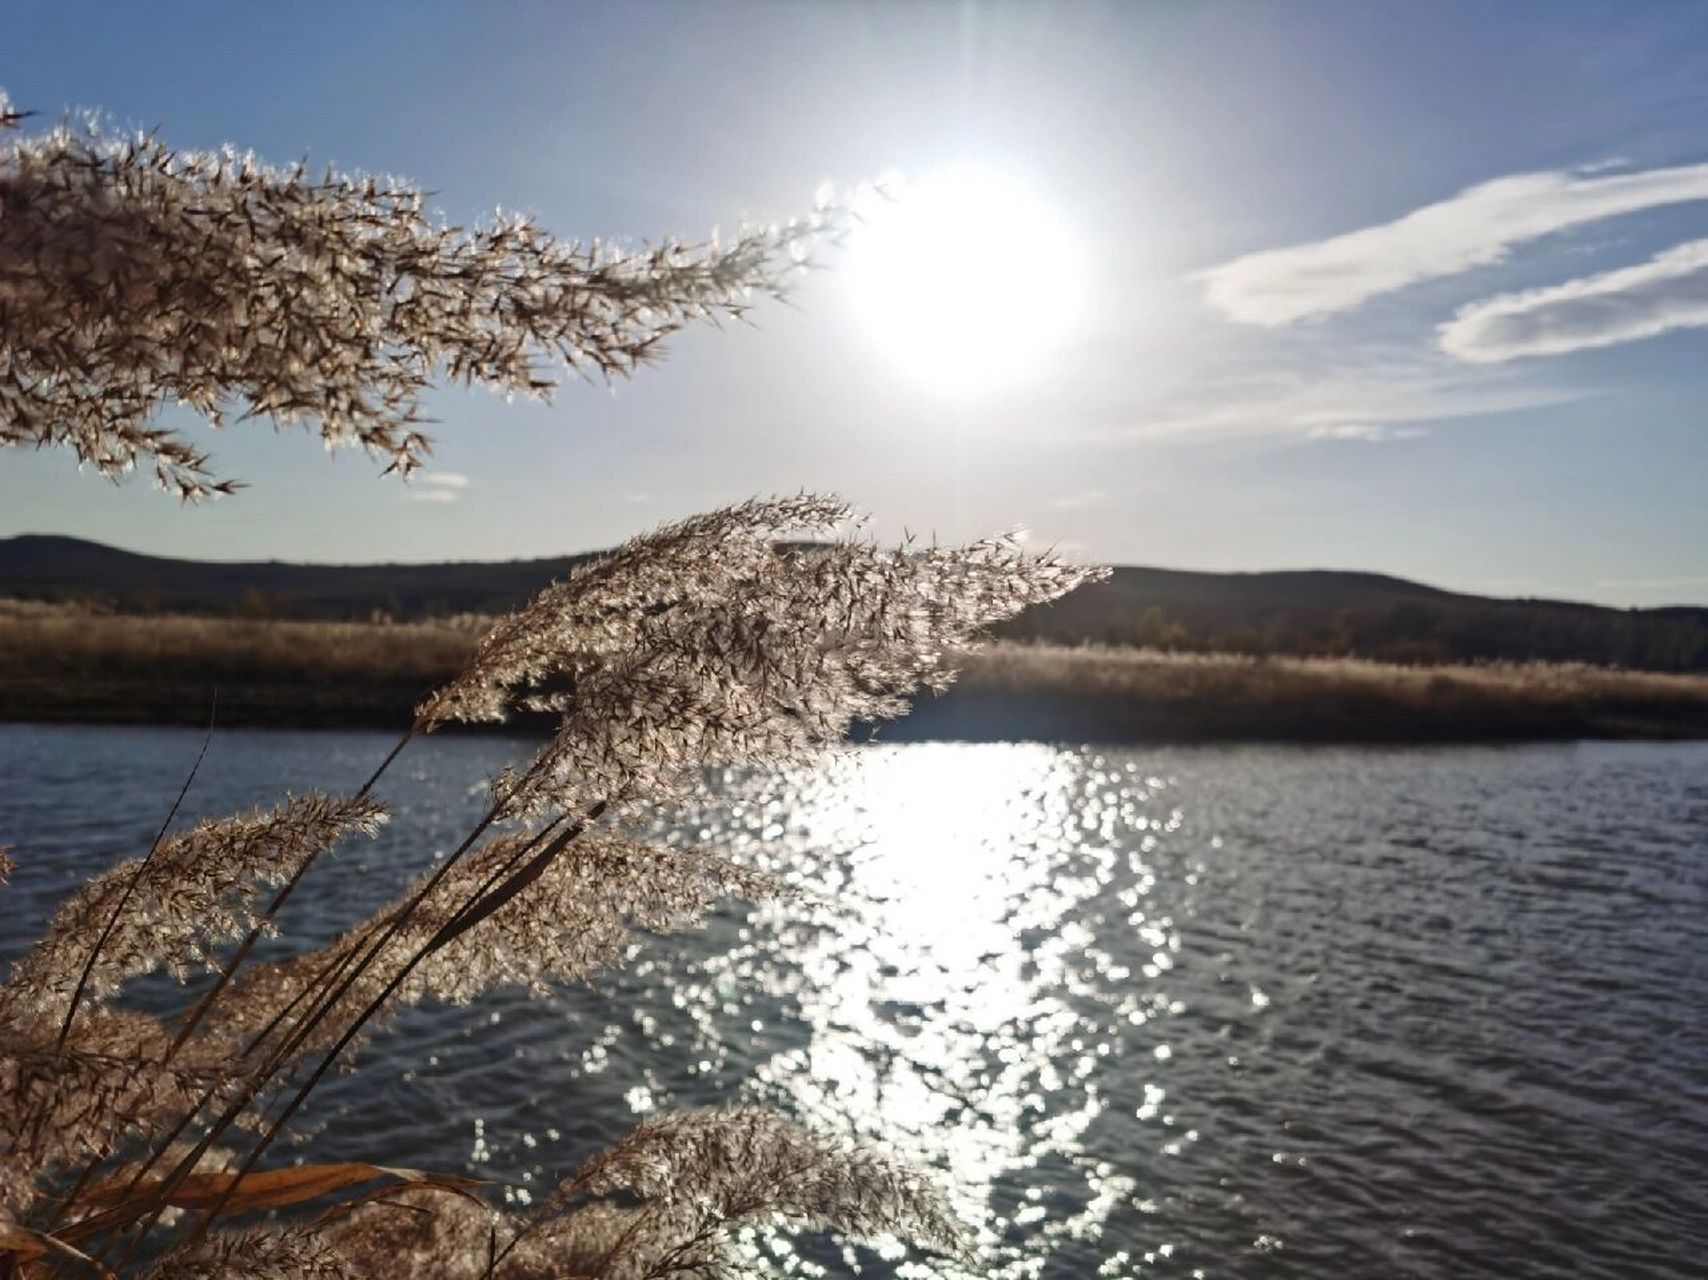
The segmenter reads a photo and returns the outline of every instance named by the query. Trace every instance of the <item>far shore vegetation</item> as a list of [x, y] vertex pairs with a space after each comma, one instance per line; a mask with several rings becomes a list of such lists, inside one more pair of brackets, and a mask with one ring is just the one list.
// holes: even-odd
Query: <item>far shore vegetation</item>
[[[1644, 672], [1571, 663], [1400, 664], [1358, 659], [1179, 653], [1153, 648], [999, 642], [972, 657], [949, 694], [924, 697], [909, 717], [883, 727], [883, 739], [1027, 740], [1132, 743], [1159, 741], [1270, 740], [1335, 742], [1708, 737], [1708, 675]], [[77, 606], [0, 600], [0, 718], [11, 720], [177, 724], [205, 724], [217, 689], [219, 723], [229, 726], [356, 727], [392, 725], [460, 667], [490, 619], [475, 616], [414, 622], [350, 622], [108, 613]]]

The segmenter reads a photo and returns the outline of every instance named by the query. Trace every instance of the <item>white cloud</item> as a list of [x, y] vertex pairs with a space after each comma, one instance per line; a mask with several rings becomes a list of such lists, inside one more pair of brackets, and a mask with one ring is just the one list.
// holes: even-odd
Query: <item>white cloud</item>
[[1046, 501], [1043, 506], [1048, 510], [1061, 512], [1083, 510], [1102, 505], [1110, 499], [1109, 491], [1102, 489], [1090, 489], [1059, 495]]
[[1667, 250], [1639, 265], [1585, 277], [1554, 286], [1500, 295], [1467, 305], [1438, 330], [1440, 349], [1463, 361], [1487, 364], [1528, 356], [1557, 355], [1648, 338], [1679, 329], [1708, 327], [1708, 240], [1694, 240]]
[[1587, 223], [1673, 203], [1708, 199], [1708, 163], [1622, 174], [1552, 171], [1508, 176], [1470, 188], [1446, 200], [1424, 206], [1396, 220], [1312, 243], [1246, 255], [1198, 274], [1210, 303], [1228, 317], [1243, 323], [1274, 327], [1348, 310], [1378, 295], [1501, 261], [1515, 245]]
[[1421, 424], [1542, 408], [1580, 400], [1587, 394], [1577, 388], [1524, 385], [1488, 372], [1468, 370], [1437, 356], [1409, 367], [1377, 362], [1336, 372], [1282, 370], [1232, 383], [1206, 382], [1176, 398], [1132, 410], [1124, 434], [1142, 437], [1289, 435], [1309, 439], [1383, 441], [1410, 438], [1423, 433]]
[[416, 501], [439, 503], [457, 502], [462, 492], [470, 486], [470, 477], [460, 473], [445, 471], [423, 472], [412, 475], [409, 496]]
[[1398, 426], [1381, 423], [1341, 423], [1313, 426], [1307, 433], [1307, 437], [1312, 440], [1379, 442], [1417, 438], [1427, 434], [1422, 428]]

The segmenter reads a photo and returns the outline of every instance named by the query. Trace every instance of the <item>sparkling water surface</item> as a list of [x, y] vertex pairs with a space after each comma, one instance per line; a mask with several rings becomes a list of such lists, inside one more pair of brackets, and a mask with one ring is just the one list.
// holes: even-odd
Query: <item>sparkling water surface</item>
[[[807, 893], [791, 906], [731, 904], [699, 931], [648, 942], [625, 970], [544, 1001], [501, 989], [473, 1007], [411, 1010], [305, 1108], [303, 1159], [353, 1158], [471, 1173], [525, 1203], [652, 1110], [753, 1100], [902, 1152], [935, 1169], [980, 1240], [970, 1266], [810, 1237], [762, 1242], [768, 1271], [833, 1276], [1688, 1276], [1708, 1265], [1708, 744], [1583, 744], [1479, 749], [1164, 748], [926, 745], [856, 748], [808, 771], [711, 771], [702, 792], [661, 834], [771, 869]], [[23, 951], [60, 894], [92, 871], [147, 847], [202, 739], [178, 730], [0, 726], [0, 836], [20, 865], [0, 897], [0, 958]], [[382, 787], [398, 816], [377, 842], [349, 846], [308, 878], [284, 920], [289, 942], [316, 943], [393, 896], [406, 876], [453, 848], [480, 809], [486, 777], [527, 746], [498, 738], [440, 738], [412, 746]], [[219, 732], [187, 803], [187, 817], [273, 802], [287, 789], [355, 787], [392, 744], [380, 733]], [[177, 994], [146, 986], [137, 999], [164, 1009]]]

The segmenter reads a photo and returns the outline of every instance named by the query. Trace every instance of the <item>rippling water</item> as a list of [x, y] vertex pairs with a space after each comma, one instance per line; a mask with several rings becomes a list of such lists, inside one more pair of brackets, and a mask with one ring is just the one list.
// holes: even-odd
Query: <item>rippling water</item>
[[[307, 1108], [310, 1158], [361, 1157], [475, 1173], [524, 1201], [651, 1109], [751, 1099], [899, 1148], [939, 1170], [981, 1238], [977, 1276], [1598, 1276], [1702, 1274], [1708, 1233], [1708, 743], [1476, 749], [1088, 748], [928, 745], [857, 749], [812, 772], [718, 773], [669, 833], [774, 869], [813, 894], [806, 906], [726, 909], [701, 932], [656, 941], [596, 988], [537, 1002], [503, 991], [471, 1009], [415, 1010]], [[68, 885], [147, 843], [200, 741], [176, 730], [0, 728], [0, 841], [13, 842], [20, 872], [0, 897], [0, 955], [15, 956]], [[389, 897], [408, 870], [454, 845], [478, 808], [481, 779], [522, 748], [499, 740], [444, 739], [414, 747], [394, 773], [399, 817], [376, 844], [349, 851], [307, 882], [286, 929], [316, 940]], [[192, 813], [221, 812], [313, 785], [348, 789], [391, 745], [379, 734], [221, 733], [190, 799]], [[829, 1275], [957, 1275], [916, 1259], [806, 1240], [770, 1247], [776, 1269]]]

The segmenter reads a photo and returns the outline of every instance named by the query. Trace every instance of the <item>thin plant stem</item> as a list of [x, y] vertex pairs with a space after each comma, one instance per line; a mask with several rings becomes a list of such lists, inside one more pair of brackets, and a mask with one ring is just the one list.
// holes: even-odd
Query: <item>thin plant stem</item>
[[[307, 857], [277, 893], [223, 969], [215, 984], [193, 1009], [164, 1056], [163, 1062], [169, 1062], [193, 1033], [244, 962], [259, 939], [285, 904], [300, 881], [325, 849], [316, 850]], [[357, 800], [364, 798], [418, 732], [413, 724], [354, 796]]]
[[100, 1154], [90, 1159], [84, 1166], [78, 1178], [57, 1204], [54, 1211], [47, 1221], [44, 1231], [51, 1233], [74, 1203], [76, 1199], [110, 1151], [104, 1150]]
[[81, 999], [100, 955], [154, 856], [158, 851], [196, 776], [210, 745], [217, 711], [217, 692], [216, 688], [210, 713], [208, 726], [200, 749], [171, 808], [156, 834], [149, 850], [127, 883], [87, 959], [74, 989], [58, 1036], [57, 1045], [63, 1050]]
[[[390, 998], [421, 961], [490, 913], [481, 910], [482, 898], [470, 902], [416, 952], [347, 1028], [254, 1147], [219, 1199], [200, 1220], [189, 1241], [191, 1246], [204, 1237], [212, 1222], [230, 1200], [241, 1180], [255, 1165], [302, 1104], [365, 1024]], [[553, 858], [604, 812], [605, 802], [598, 802], [552, 841], [536, 860]], [[454, 927], [466, 920], [462, 929]]]
[[[359, 963], [304, 1017], [284, 1044], [273, 1053], [236, 1100], [230, 1104], [186, 1156], [176, 1164], [153, 1194], [157, 1202], [151, 1214], [141, 1223], [119, 1266], [128, 1261], [166, 1207], [169, 1194], [187, 1178], [203, 1155], [259, 1094], [269, 1079], [326, 1016], [365, 968], [483, 833], [492, 825], [510, 798], [509, 794], [494, 801], [474, 828], [390, 923], [383, 935], [364, 952]], [[354, 1030], [339, 1043], [339, 1050], [353, 1037]]]
[[[169, 1063], [200, 1023], [250, 952], [268, 922], [274, 918], [311, 864], [322, 851], [317, 850], [298, 869], [265, 910], [262, 917], [223, 969], [214, 987], [191, 1009], [185, 1025], [162, 1058], [162, 1065]], [[127, 1187], [127, 1192], [134, 1189], [202, 1110], [215, 1092], [210, 1087], [198, 1102], [176, 1125], [133, 1175]], [[418, 721], [405, 733], [380, 762], [357, 792], [355, 798], [360, 799], [368, 794], [420, 730]], [[70, 1191], [61, 1201], [50, 1220], [49, 1229], [68, 1212], [78, 1194], [106, 1156], [93, 1157], [85, 1167]], [[181, 804], [189, 785], [188, 778], [178, 799]], [[208, 743], [205, 739], [201, 754], [206, 752]], [[201, 755], [197, 755], [196, 768], [201, 764]]]

